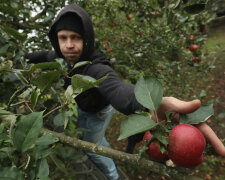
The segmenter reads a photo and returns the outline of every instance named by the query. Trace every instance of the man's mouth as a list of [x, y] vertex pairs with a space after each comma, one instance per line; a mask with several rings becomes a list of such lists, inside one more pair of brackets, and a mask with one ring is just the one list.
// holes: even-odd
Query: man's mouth
[[77, 53], [73, 53], [67, 52], [69, 53], [63, 53], [67, 56], [77, 56], [79, 54]]

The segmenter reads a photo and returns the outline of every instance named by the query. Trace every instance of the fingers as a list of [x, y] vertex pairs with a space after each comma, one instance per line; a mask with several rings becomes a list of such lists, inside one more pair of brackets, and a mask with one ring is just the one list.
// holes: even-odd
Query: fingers
[[161, 104], [162, 104], [162, 107], [165, 112], [174, 112], [178, 113], [185, 114], [193, 112], [198, 109], [201, 105], [201, 104], [200, 100], [184, 101], [178, 99], [173, 97], [164, 97]]
[[184, 101], [180, 101], [179, 106], [177, 106], [177, 110], [174, 112], [178, 112], [182, 114], [185, 114], [193, 112], [198, 109], [201, 105], [201, 104], [200, 100], [195, 100], [187, 102]]
[[[157, 111], [158, 116], [160, 120], [166, 120], [165, 112], [171, 112], [175, 114], [175, 119], [179, 120], [179, 114], [185, 114], [193, 112], [198, 109], [201, 105], [201, 104], [200, 100], [184, 101], [178, 99], [173, 97], [163, 97], [162, 101]], [[150, 113], [153, 115], [153, 120], [154, 118], [154, 113]]]
[[225, 146], [223, 144], [212, 129], [211, 128], [211, 127], [207, 125], [207, 124], [203, 122], [204, 123], [201, 123], [195, 126], [202, 132], [202, 133], [210, 143], [216, 152], [220, 155], [224, 157], [225, 157]]
[[172, 115], [172, 119], [173, 119], [175, 123], [179, 124], [179, 113], [173, 112]]

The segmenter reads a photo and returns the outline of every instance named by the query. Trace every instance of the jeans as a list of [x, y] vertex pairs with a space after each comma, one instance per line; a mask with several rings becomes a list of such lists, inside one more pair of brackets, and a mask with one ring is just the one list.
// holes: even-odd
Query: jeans
[[[80, 127], [88, 130], [83, 132], [83, 140], [94, 143], [100, 145], [105, 146], [110, 148], [110, 146], [106, 139], [104, 137], [106, 129], [110, 121], [114, 111], [114, 108], [110, 105], [109, 105], [97, 113], [94, 114], [83, 111], [82, 110], [78, 108], [78, 116]], [[105, 175], [109, 180], [117, 180], [119, 176], [116, 168], [115, 164], [112, 159], [107, 157], [103, 156], [90, 152], [86, 152], [86, 153], [89, 157], [95, 164]]]

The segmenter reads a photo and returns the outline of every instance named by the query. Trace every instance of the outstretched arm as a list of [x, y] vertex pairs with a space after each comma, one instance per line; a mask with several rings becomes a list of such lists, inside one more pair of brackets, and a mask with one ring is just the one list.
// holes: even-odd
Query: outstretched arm
[[25, 54], [25, 56], [24, 57], [29, 60], [29, 63], [33, 63], [35, 64], [43, 62], [52, 61], [56, 58], [57, 58], [57, 54], [53, 51], [36, 51], [38, 52], [33, 52]]

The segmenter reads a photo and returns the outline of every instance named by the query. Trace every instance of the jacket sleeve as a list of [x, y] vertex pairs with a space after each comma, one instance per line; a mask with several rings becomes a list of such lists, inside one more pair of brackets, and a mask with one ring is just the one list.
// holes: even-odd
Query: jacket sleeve
[[56, 58], [58, 57], [55, 51], [36, 51], [38, 52], [34, 52], [25, 54], [25, 56], [24, 57], [30, 61], [27, 62], [31, 63], [34, 63], [35, 64], [48, 61], [52, 61]]
[[139, 110], [148, 112], [148, 109], [142, 106], [136, 99], [134, 92], [134, 85], [130, 83], [124, 81], [119, 78], [111, 67], [103, 64], [97, 64], [90, 69], [88, 75], [98, 79], [106, 75], [108, 75], [107, 79], [103, 81], [100, 85], [98, 89], [99, 91], [106, 100], [118, 111], [127, 115], [135, 113], [135, 111]]

